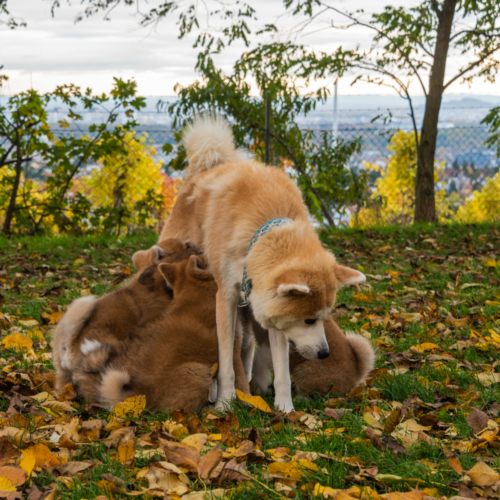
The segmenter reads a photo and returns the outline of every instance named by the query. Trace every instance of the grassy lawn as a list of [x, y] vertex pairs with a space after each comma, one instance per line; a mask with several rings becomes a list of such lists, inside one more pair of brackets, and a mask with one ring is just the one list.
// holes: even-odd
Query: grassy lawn
[[[51, 395], [53, 378], [50, 350], [51, 329], [68, 303], [82, 294], [104, 294], [128, 278], [133, 271], [130, 257], [135, 250], [148, 247], [157, 239], [153, 234], [121, 238], [87, 237], [0, 239], [0, 339], [6, 340], [0, 349], [0, 467], [0, 498], [19, 490], [38, 500], [37, 489], [49, 498], [75, 499], [112, 498], [203, 498], [203, 491], [224, 489], [235, 498], [324, 497], [399, 500], [419, 500], [426, 497], [499, 497], [500, 481], [500, 225], [379, 229], [366, 231], [342, 230], [320, 235], [341, 263], [359, 269], [369, 277], [366, 286], [341, 289], [334, 316], [343, 329], [356, 331], [372, 339], [379, 355], [375, 372], [366, 387], [355, 388], [349, 395], [312, 398], [295, 397], [296, 412], [287, 416], [271, 414], [235, 401], [226, 418], [209, 409], [197, 416], [156, 414], [124, 407], [111, 414], [98, 407], [88, 407], [69, 391], [58, 401]], [[174, 453], [164, 443], [185, 440], [203, 455], [218, 444], [223, 451], [223, 472], [202, 480], [182, 451]], [[13, 468], [28, 471], [16, 484]]]

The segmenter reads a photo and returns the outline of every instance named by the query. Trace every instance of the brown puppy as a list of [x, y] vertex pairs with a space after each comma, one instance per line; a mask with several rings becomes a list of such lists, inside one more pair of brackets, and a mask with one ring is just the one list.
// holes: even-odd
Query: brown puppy
[[[188, 412], [195, 411], [208, 401], [212, 383], [211, 369], [218, 359], [215, 312], [217, 286], [206, 260], [201, 256], [191, 256], [188, 260], [175, 264], [159, 264], [158, 271], [173, 290], [173, 299], [168, 309], [154, 320], [134, 328], [131, 332], [130, 338], [123, 342], [118, 352], [104, 369], [97, 387], [93, 377], [97, 359], [105, 359], [110, 349], [105, 343], [90, 352], [76, 369], [74, 377], [78, 378], [80, 391], [83, 396], [110, 407], [133, 395], [146, 395], [147, 407], [153, 410], [165, 410], [182, 409]], [[241, 346], [241, 336], [237, 335], [234, 356], [234, 366], [237, 388], [249, 394], [249, 388], [239, 353]]]
[[63, 318], [55, 330], [53, 341], [53, 358], [57, 373], [56, 378], [56, 386], [59, 391], [73, 379], [72, 375], [75, 365], [81, 362], [80, 357], [93, 351], [102, 343], [106, 343], [110, 346], [118, 346], [128, 335], [131, 328], [140, 323], [155, 318], [165, 310], [172, 300], [172, 291], [166, 287], [164, 278], [156, 269], [159, 262], [176, 263], [201, 252], [193, 246], [174, 239], [167, 239], [146, 253], [137, 252], [134, 256], [134, 264], [138, 271], [125, 286], [100, 298], [94, 296], [82, 297], [72, 302]]
[[[290, 351], [290, 368], [295, 386], [299, 391], [309, 395], [316, 393], [325, 394], [345, 394], [354, 386], [363, 382], [373, 368], [376, 358], [374, 350], [370, 342], [360, 335], [349, 333], [345, 335], [335, 322], [331, 316], [324, 321], [325, 334], [330, 350], [330, 357], [323, 359], [306, 359], [292, 347]], [[254, 330], [259, 345], [259, 349], [255, 357], [252, 381], [254, 391], [259, 394], [267, 394], [272, 380], [271, 372], [272, 366], [272, 360], [267, 331], [261, 328], [258, 324], [254, 324]], [[249, 321], [248, 310], [245, 315], [245, 320]]]

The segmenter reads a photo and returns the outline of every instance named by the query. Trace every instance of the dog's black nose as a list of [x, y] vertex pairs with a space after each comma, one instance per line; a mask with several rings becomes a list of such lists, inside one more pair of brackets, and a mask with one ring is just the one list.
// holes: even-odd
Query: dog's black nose
[[321, 349], [318, 353], [317, 357], [320, 359], [324, 359], [328, 357], [330, 353], [329, 350], [330, 349]]

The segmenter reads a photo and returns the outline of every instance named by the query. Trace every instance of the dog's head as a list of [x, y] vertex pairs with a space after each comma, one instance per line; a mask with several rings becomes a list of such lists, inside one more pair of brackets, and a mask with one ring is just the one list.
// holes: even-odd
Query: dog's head
[[329, 348], [325, 336], [323, 323], [328, 317], [334, 305], [337, 291], [341, 286], [363, 282], [367, 278], [358, 271], [339, 265], [332, 254], [322, 249], [304, 259], [292, 258], [281, 263], [266, 274], [256, 272], [258, 280], [252, 277], [253, 287], [250, 300], [255, 317], [264, 328], [278, 330], [282, 332], [296, 350], [307, 359], [326, 358], [329, 354]]
[[140, 250], [134, 253], [132, 257], [132, 261], [135, 268], [139, 271], [143, 271], [149, 267], [158, 265], [160, 262], [171, 263], [179, 262], [189, 258], [192, 255], [197, 255], [203, 253], [196, 246], [188, 242], [184, 243], [177, 239], [170, 238], [160, 242], [147, 250]]
[[209, 303], [211, 297], [215, 302], [215, 296], [217, 292], [217, 287], [212, 273], [209, 268], [207, 259], [201, 255], [192, 255], [187, 259], [178, 263], [159, 263], [158, 268], [168, 287], [172, 289], [174, 300], [179, 301], [186, 300], [199, 306]]

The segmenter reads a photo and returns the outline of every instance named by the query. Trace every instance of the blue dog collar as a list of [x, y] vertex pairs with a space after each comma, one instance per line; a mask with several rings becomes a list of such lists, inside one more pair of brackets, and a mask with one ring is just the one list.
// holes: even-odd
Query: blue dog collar
[[[253, 237], [251, 241], [247, 251], [247, 255], [248, 255], [253, 245], [264, 235], [273, 229], [273, 228], [289, 224], [295, 221], [289, 218], [276, 218], [267, 222], [259, 228]], [[252, 288], [252, 280], [248, 278], [247, 269], [246, 263], [245, 263], [242, 280], [241, 286], [241, 290], [245, 296], [245, 301], [248, 302], [248, 298], [251, 292]]]

